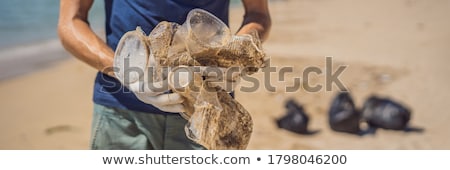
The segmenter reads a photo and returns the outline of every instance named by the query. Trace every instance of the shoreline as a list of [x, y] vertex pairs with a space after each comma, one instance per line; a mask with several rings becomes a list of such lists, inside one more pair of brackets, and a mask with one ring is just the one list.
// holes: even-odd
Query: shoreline
[[70, 58], [70, 54], [67, 53], [60, 43], [59, 39], [54, 39], [26, 44], [17, 45], [11, 48], [5, 49], [0, 50], [0, 81], [3, 81], [37, 71], [46, 68], [60, 61]]
[[[0, 82], [19, 77], [23, 75], [30, 74], [35, 71], [39, 71], [43, 69], [51, 69], [52, 66], [62, 61], [69, 59], [74, 57], [70, 53], [65, 50], [60, 41], [58, 37], [45, 40], [39, 40], [31, 42], [19, 44], [9, 47], [4, 47], [0, 49]], [[95, 28], [94, 32], [103, 39], [104, 37], [104, 31], [99, 28]]]

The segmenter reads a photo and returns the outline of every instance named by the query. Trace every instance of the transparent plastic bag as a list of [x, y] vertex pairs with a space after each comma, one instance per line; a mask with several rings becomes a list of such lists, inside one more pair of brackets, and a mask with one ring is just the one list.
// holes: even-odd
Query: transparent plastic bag
[[262, 49], [261, 42], [256, 31], [249, 34], [232, 36], [232, 39], [225, 46], [220, 49], [217, 55], [218, 56], [217, 60], [219, 64], [217, 65], [220, 67], [238, 67], [250, 69], [247, 73], [251, 74], [258, 71], [258, 68], [263, 67], [264, 64], [265, 54]]
[[[138, 30], [124, 35], [121, 40], [125, 42], [115, 52], [119, 55], [115, 59], [118, 65], [131, 55], [134, 60], [132, 65], [141, 68], [146, 66], [150, 68], [149, 73], [154, 77], [144, 79], [144, 83], [167, 82], [173, 92], [181, 94], [185, 99], [183, 103], [186, 109], [185, 113], [180, 113], [188, 122], [185, 127], [185, 131], [188, 138], [202, 145], [208, 149], [246, 149], [251, 136], [253, 124], [251, 117], [247, 110], [234, 99], [224, 90], [210, 87], [200, 72], [196, 74], [193, 66], [218, 66], [224, 68], [237, 67], [241, 70], [248, 67], [256, 68], [252, 73], [262, 66], [265, 55], [262, 50], [260, 41], [256, 34], [252, 34], [240, 36], [232, 36], [228, 27], [216, 17], [208, 12], [200, 9], [195, 9], [188, 13], [186, 22], [181, 26], [175, 23], [165, 22], [159, 23], [146, 38], [144, 33]], [[181, 76], [173, 76], [177, 74], [176, 67], [187, 69], [191, 73]], [[142, 80], [141, 76], [132, 75], [130, 81]], [[118, 74], [119, 79], [124, 74]]]
[[216, 149], [215, 142], [213, 142], [217, 140], [218, 132], [220, 128], [216, 123], [220, 121], [220, 114], [223, 114], [221, 105], [218, 100], [216, 92], [210, 92], [207, 88], [209, 87], [203, 86], [197, 96], [194, 105], [194, 113], [190, 117], [188, 122], [185, 127], [186, 136], [190, 139], [200, 144], [209, 149], [212, 148]]
[[169, 57], [173, 57], [175, 53], [176, 54], [182, 52], [187, 51], [190, 56], [202, 55], [203, 54], [214, 55], [218, 52], [219, 48], [227, 44], [231, 38], [231, 33], [229, 29], [226, 24], [216, 17], [210, 13], [204, 10], [200, 9], [194, 9], [189, 12], [186, 20], [175, 32], [171, 48], [169, 51]]
[[177, 28], [179, 24], [163, 21], [158, 24], [151, 32], [148, 36], [149, 48], [150, 49], [149, 62], [148, 66], [153, 75], [152, 80], [155, 81], [161, 81], [165, 79], [167, 72], [167, 68], [165, 71], [162, 66], [166, 65], [169, 48], [170, 47], [173, 35]]
[[210, 13], [204, 10], [198, 9], [194, 9], [188, 13], [186, 22], [182, 25], [181, 29], [187, 29], [186, 45], [189, 52], [192, 55], [206, 51], [217, 49], [223, 46], [228, 43], [231, 37], [231, 33], [229, 29], [226, 24], [216, 17]]
[[[150, 52], [148, 47], [148, 43], [145, 34], [139, 26], [134, 31], [130, 31], [123, 35], [118, 44], [115, 54], [113, 66], [118, 71], [115, 71], [115, 75], [122, 84], [127, 85], [138, 81], [142, 81], [147, 68], [148, 57]], [[134, 69], [136, 70], [129, 70]]]

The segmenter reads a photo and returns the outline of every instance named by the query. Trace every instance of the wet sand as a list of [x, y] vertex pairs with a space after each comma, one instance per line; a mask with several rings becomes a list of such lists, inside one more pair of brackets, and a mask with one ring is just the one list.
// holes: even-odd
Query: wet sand
[[[450, 23], [447, 18], [450, 14], [450, 1], [433, 1], [415, 0], [391, 1], [387, 0], [375, 1], [348, 1], [310, 0], [300, 1], [288, 0], [277, 3], [272, 3], [270, 7], [273, 23], [271, 34], [264, 47], [271, 59], [271, 65], [278, 68], [293, 66], [293, 72], [286, 75], [285, 82], [278, 81], [278, 73], [272, 73], [271, 83], [278, 88], [272, 93], [260, 87], [256, 92], [236, 92], [237, 100], [251, 113], [254, 120], [254, 131], [248, 149], [450, 149], [450, 114], [448, 110], [450, 94], [447, 87], [450, 82], [448, 63], [450, 59]], [[96, 70], [73, 58], [55, 61], [41, 69], [18, 77], [10, 78], [0, 82], [0, 149], [88, 149], [92, 106], [92, 88]], [[303, 89], [288, 93], [284, 92], [284, 87], [293, 85], [293, 77], [302, 77], [302, 71], [309, 67], [325, 68], [325, 56], [333, 56], [333, 69], [346, 64], [347, 68], [340, 76], [343, 83], [350, 91], [356, 102], [356, 106], [360, 108], [366, 98], [372, 94], [389, 97], [406, 105], [412, 110], [411, 127], [424, 129], [423, 133], [385, 130], [380, 129], [373, 135], [356, 136], [332, 131], [328, 126], [327, 114], [331, 101], [338, 89], [334, 85], [331, 91], [323, 89], [318, 92], [308, 92]], [[309, 129], [320, 131], [313, 135], [299, 135], [277, 128], [274, 120], [285, 114], [284, 101], [293, 98], [302, 104], [310, 118]], [[231, 12], [231, 27], [236, 31], [242, 18], [242, 9], [238, 8]], [[325, 84], [325, 70], [323, 74], [310, 76], [309, 84]], [[263, 72], [254, 75], [262, 85], [264, 81]], [[243, 82], [240, 86], [249, 87], [249, 82]], [[48, 54], [55, 55], [55, 51]]]

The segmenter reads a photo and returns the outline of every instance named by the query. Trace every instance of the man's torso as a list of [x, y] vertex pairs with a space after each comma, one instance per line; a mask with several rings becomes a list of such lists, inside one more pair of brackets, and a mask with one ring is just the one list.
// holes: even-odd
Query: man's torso
[[[229, 0], [142, 0], [105, 0], [106, 24], [106, 37], [107, 43], [114, 51], [123, 34], [129, 31], [134, 30], [139, 26], [148, 34], [159, 22], [164, 21], [175, 22], [181, 25], [185, 20], [188, 12], [195, 8], [200, 8], [208, 11], [216, 16], [228, 25]], [[96, 78], [94, 88], [94, 95], [93, 99], [95, 103], [102, 105], [124, 109], [150, 113], [166, 114], [162, 111], [153, 106], [143, 103], [136, 98], [132, 92], [122, 86], [120, 82], [113, 78], [99, 72]]]

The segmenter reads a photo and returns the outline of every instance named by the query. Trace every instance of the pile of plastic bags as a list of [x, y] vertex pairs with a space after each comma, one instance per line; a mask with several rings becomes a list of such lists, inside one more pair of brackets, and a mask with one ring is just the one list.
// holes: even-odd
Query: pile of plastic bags
[[[253, 123], [250, 114], [235, 100], [229, 94], [230, 89], [214, 87], [210, 85], [205, 75], [205, 71], [215, 72], [219, 74], [235, 73], [236, 81], [239, 76], [252, 74], [264, 66], [265, 54], [262, 50], [260, 40], [256, 33], [238, 36], [232, 35], [228, 27], [220, 20], [206, 11], [199, 9], [194, 9], [188, 15], [185, 23], [181, 25], [165, 21], [158, 24], [148, 36], [139, 28], [123, 35], [116, 50], [114, 65], [117, 70], [115, 75], [125, 86], [138, 81], [144, 86], [158, 84], [152, 88], [181, 94], [185, 99], [183, 104], [186, 109], [182, 116], [189, 121], [185, 128], [187, 137], [209, 149], [245, 149], [251, 136]], [[132, 72], [128, 69], [143, 70]], [[232, 69], [236, 71], [227, 72]]]

